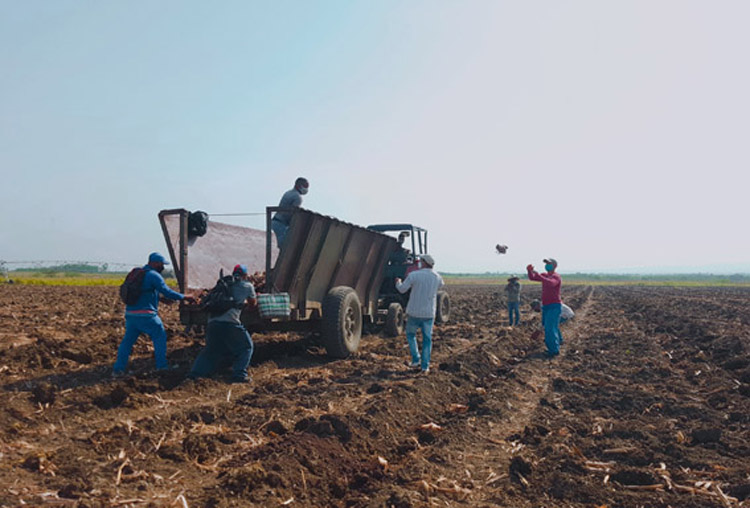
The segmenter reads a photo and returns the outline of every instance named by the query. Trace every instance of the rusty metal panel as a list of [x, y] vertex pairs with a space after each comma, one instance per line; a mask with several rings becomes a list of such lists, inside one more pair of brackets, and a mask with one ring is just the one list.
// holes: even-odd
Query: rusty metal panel
[[[373, 295], [368, 292], [371, 286], [371, 279], [379, 274], [374, 272], [376, 272], [377, 265], [386, 239], [378, 239], [378, 241], [369, 244], [367, 249], [362, 256], [363, 265], [370, 268], [366, 270], [369, 276], [360, 279], [355, 289], [359, 295], [366, 295], [366, 300], [368, 301], [372, 299]], [[364, 299], [362, 303], [366, 303]], [[379, 289], [379, 284], [376, 288]]]
[[397, 244], [389, 237], [382, 239], [381, 243], [377, 246], [373, 268], [368, 283], [367, 289], [365, 290], [366, 300], [374, 314], [377, 310], [378, 303], [377, 299], [382, 282], [386, 264], [388, 259], [397, 247]]
[[184, 293], [185, 289], [183, 266], [183, 261], [180, 256], [180, 238], [181, 216], [189, 212], [183, 209], [177, 209], [175, 210], [164, 210], [159, 213], [160, 222], [170, 258], [172, 262], [173, 267], [180, 291]]
[[319, 307], [329, 290], [335, 286], [344, 285], [355, 289], [367, 314], [372, 314], [376, 306], [377, 294], [388, 255], [397, 248], [396, 240], [383, 234], [299, 208], [294, 213], [287, 236], [286, 242], [273, 270], [271, 280], [276, 291], [287, 292], [300, 309]]
[[[366, 279], [372, 271], [371, 265], [367, 263], [367, 255], [372, 245], [380, 240], [372, 237], [365, 232], [358, 230], [353, 230], [349, 247], [345, 253], [338, 273], [334, 282], [334, 286], [345, 285], [356, 289], [361, 286], [361, 281]], [[360, 295], [364, 293], [357, 291]]]
[[[302, 245], [294, 272], [289, 289], [290, 296], [297, 304], [298, 308], [303, 309], [307, 308], [307, 301], [321, 302], [323, 298], [311, 297], [310, 286], [315, 284], [314, 279], [321, 273], [334, 268], [333, 264], [327, 261], [326, 244], [333, 224], [312, 216], [310, 221], [306, 221]], [[326, 280], [326, 291], [328, 282]]]
[[[312, 215], [298, 213], [294, 213], [287, 233], [283, 251], [279, 253], [275, 264], [268, 279], [268, 283], [269, 287], [278, 292], [289, 292], [291, 286], [294, 280], [295, 274], [298, 270], [299, 260], [308, 240], [308, 232], [313, 219]], [[267, 210], [273, 210], [270, 206]], [[291, 301], [296, 301], [293, 297]]]
[[349, 228], [345, 223], [329, 221], [327, 234], [319, 239], [320, 243], [318, 259], [314, 266], [311, 267], [311, 272], [308, 285], [305, 295], [308, 301], [317, 302], [322, 302], [329, 290], [337, 285], [348, 285], [346, 284], [337, 284], [333, 279], [334, 274], [337, 270], [342, 262], [340, 257], [349, 232]]

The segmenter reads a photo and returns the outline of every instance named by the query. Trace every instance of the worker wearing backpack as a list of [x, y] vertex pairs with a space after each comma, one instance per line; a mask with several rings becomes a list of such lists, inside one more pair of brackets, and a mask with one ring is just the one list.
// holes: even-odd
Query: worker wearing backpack
[[[148, 262], [143, 268], [142, 280], [139, 293], [135, 302], [126, 304], [125, 321], [126, 330], [118, 349], [113, 371], [115, 377], [123, 376], [126, 371], [132, 347], [142, 333], [148, 335], [153, 343], [155, 360], [157, 370], [163, 370], [168, 368], [166, 353], [166, 332], [158, 314], [159, 294], [170, 300], [184, 300], [188, 302], [195, 302], [194, 298], [174, 291], [167, 286], [161, 273], [168, 262], [160, 253], [154, 252], [149, 255]], [[128, 294], [134, 293], [131, 288]]]
[[218, 295], [207, 302], [206, 309], [210, 314], [206, 332], [206, 346], [199, 354], [194, 363], [188, 377], [194, 379], [211, 375], [224, 355], [230, 355], [232, 362], [232, 383], [245, 383], [250, 381], [247, 371], [253, 352], [253, 344], [251, 336], [240, 320], [242, 309], [246, 302], [255, 305], [257, 300], [254, 287], [249, 278], [246, 265], [239, 264], [234, 267], [232, 276], [220, 278], [216, 286], [209, 294]]

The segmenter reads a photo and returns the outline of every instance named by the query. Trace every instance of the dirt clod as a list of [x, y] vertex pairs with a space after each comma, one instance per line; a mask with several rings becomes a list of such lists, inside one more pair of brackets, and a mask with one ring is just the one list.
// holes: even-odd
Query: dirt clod
[[700, 429], [692, 431], [692, 436], [693, 442], [697, 444], [710, 443], [715, 443], [720, 441], [722, 434], [722, 430], [718, 428], [708, 428], [704, 429]]
[[273, 420], [266, 425], [265, 429], [265, 433], [268, 434], [272, 433], [280, 436], [285, 435], [288, 431], [286, 427], [283, 423], [278, 420]]
[[520, 456], [515, 456], [511, 461], [509, 468], [509, 473], [517, 478], [521, 475], [527, 477], [531, 475], [532, 471], [532, 466], [531, 462], [527, 460]]
[[35, 386], [32, 390], [33, 400], [38, 403], [43, 404], [51, 404], [55, 402], [56, 394], [57, 390], [56, 387], [49, 383], [43, 382]]
[[130, 392], [128, 389], [123, 386], [116, 386], [111, 391], [104, 395], [96, 398], [92, 402], [101, 409], [109, 409], [120, 406], [128, 399]]
[[252, 465], [235, 468], [223, 472], [219, 475], [219, 479], [221, 486], [234, 496], [242, 496], [250, 492], [266, 481], [267, 473], [263, 467], [259, 464], [252, 464]]
[[182, 449], [188, 457], [201, 463], [207, 462], [214, 457], [220, 448], [219, 440], [216, 435], [189, 434], [182, 442]]
[[660, 483], [658, 478], [654, 475], [648, 472], [640, 470], [625, 470], [616, 472], [611, 475], [611, 480], [622, 485], [634, 485], [638, 486], [649, 485]]

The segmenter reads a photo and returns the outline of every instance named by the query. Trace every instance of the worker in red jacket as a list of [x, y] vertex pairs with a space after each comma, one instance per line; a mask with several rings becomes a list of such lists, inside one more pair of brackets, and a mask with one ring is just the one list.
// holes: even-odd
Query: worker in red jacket
[[544, 259], [546, 273], [541, 274], [535, 271], [533, 265], [529, 264], [527, 267], [528, 278], [533, 281], [538, 281], [542, 283], [542, 322], [545, 334], [545, 344], [547, 348], [548, 355], [551, 357], [558, 355], [561, 342], [560, 321], [562, 307], [561, 294], [561, 276], [556, 272], [557, 266], [557, 261], [553, 258]]

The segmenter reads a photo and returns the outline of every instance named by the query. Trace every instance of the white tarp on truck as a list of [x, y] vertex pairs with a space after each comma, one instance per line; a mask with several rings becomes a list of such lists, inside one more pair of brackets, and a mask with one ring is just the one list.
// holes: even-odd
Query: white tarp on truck
[[[205, 236], [190, 238], [188, 242], [188, 264], [185, 284], [187, 289], [203, 289], [213, 287], [219, 276], [219, 270], [223, 269], [225, 274], [229, 274], [237, 263], [247, 265], [249, 273], [265, 271], [266, 239], [266, 231], [222, 223], [209, 220]], [[164, 215], [164, 222], [173, 246], [179, 246], [180, 222], [180, 214]], [[272, 237], [272, 264], [274, 263], [278, 252], [273, 234]]]

